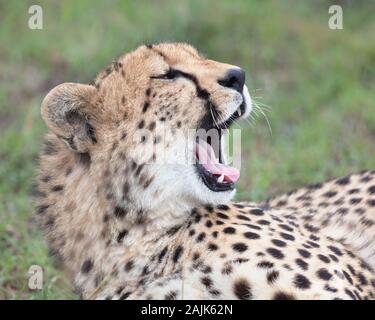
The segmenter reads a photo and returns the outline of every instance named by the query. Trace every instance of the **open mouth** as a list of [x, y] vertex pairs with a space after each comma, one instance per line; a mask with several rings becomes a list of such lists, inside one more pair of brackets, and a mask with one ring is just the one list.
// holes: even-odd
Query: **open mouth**
[[214, 125], [208, 132], [216, 131], [217, 134], [207, 136], [207, 139], [197, 136], [196, 143], [197, 173], [204, 183], [210, 190], [215, 192], [230, 191], [235, 189], [235, 185], [241, 175], [239, 169], [230, 166], [225, 163], [224, 155], [223, 134], [222, 130], [227, 129], [233, 122], [244, 114], [245, 108], [245, 103], [244, 103], [224, 122]]

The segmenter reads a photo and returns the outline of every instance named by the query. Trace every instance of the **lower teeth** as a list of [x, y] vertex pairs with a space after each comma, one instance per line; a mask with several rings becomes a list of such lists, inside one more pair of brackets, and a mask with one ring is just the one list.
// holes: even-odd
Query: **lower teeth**
[[217, 180], [218, 183], [223, 183], [224, 181], [224, 175], [222, 174]]

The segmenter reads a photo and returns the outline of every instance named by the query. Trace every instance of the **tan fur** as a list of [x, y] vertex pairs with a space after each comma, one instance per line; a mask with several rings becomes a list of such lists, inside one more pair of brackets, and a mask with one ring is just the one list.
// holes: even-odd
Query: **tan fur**
[[[198, 127], [204, 115], [208, 113], [208, 100], [215, 106], [218, 118], [226, 119], [243, 100], [239, 93], [219, 85], [218, 80], [233, 66], [202, 58], [193, 47], [185, 44], [160, 44], [148, 47], [143, 46], [119, 59], [98, 75], [92, 85], [66, 83], [52, 90], [42, 102], [42, 116], [48, 127], [47, 142], [40, 156], [38, 195], [35, 214], [45, 232], [52, 253], [59, 257], [83, 298], [136, 299], [152, 298], [201, 299], [221, 298], [270, 299], [293, 298], [299, 299], [374, 298], [374, 225], [375, 195], [369, 191], [375, 180], [373, 171], [354, 177], [344, 186], [331, 181], [314, 189], [304, 189], [260, 205], [228, 203], [234, 192], [216, 193], [208, 190], [195, 176], [191, 167], [177, 164], [184, 159], [183, 141], [193, 137], [189, 130]], [[181, 70], [196, 79], [160, 80], [153, 77], [167, 73], [169, 68]], [[172, 164], [155, 163], [157, 146], [162, 146], [164, 156], [176, 162]], [[354, 205], [347, 191], [359, 187], [362, 200]], [[329, 190], [335, 190], [336, 195], [328, 200], [324, 195]], [[199, 96], [199, 89], [209, 93], [209, 100]], [[159, 142], [167, 127], [170, 133], [165, 141]], [[300, 249], [309, 251], [308, 257], [301, 256]], [[151, 131], [152, 136], [143, 136], [144, 129]], [[348, 209], [346, 214], [342, 214], [343, 202]], [[355, 241], [350, 232], [363, 239]], [[358, 216], [357, 208], [362, 208], [365, 212]], [[285, 233], [289, 234], [290, 240], [281, 237]], [[322, 262], [321, 254], [330, 262]], [[274, 256], [280, 251], [283, 258]], [[306, 270], [301, 259], [308, 265]], [[342, 202], [334, 204], [339, 197]]]

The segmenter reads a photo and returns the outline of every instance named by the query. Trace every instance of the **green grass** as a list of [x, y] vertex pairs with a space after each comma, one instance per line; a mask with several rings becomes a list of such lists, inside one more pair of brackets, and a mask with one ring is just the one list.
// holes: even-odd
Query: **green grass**
[[[329, 1], [190, 1], [39, 1], [44, 10], [44, 30], [32, 31], [27, 28], [28, 7], [35, 2], [21, 1], [0, 2], [0, 128], [1, 132], [0, 155], [0, 299], [52, 299], [75, 298], [62, 274], [55, 268], [40, 234], [30, 219], [32, 208], [29, 192], [33, 179], [37, 154], [45, 128], [39, 116], [40, 99], [55, 85], [65, 81], [88, 82], [102, 68], [114, 58], [144, 42], [175, 41], [191, 42], [210, 58], [239, 65], [246, 69], [251, 93], [260, 104], [271, 106], [273, 111], [267, 113], [272, 129], [271, 133], [264, 118], [259, 117], [253, 127], [242, 125], [243, 152], [241, 181], [238, 196], [242, 200], [259, 200], [310, 183], [368, 168], [375, 168], [375, 21], [372, 16], [375, 6], [372, 1], [335, 1], [342, 4], [344, 11], [344, 30], [332, 31], [327, 26]], [[31, 292], [27, 287], [28, 268], [34, 264], [42, 265], [45, 272], [44, 290]]]

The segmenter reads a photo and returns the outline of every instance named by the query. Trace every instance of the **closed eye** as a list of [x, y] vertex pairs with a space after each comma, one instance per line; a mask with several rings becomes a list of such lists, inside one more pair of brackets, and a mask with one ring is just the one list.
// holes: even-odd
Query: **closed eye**
[[164, 74], [159, 75], [151, 76], [152, 79], [162, 79], [171, 80], [176, 78], [180, 76], [181, 76], [181, 72], [177, 70], [171, 68]]

